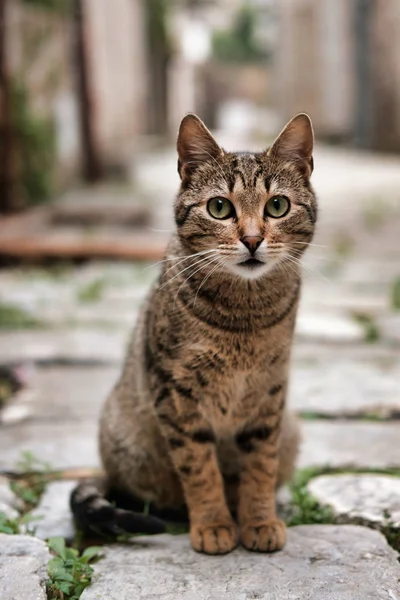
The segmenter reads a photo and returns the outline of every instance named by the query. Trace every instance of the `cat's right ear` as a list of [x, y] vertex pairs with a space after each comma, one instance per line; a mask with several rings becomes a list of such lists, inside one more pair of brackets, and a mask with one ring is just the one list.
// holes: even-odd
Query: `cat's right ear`
[[188, 114], [182, 119], [179, 130], [177, 142], [178, 160], [178, 172], [183, 182], [187, 180], [200, 164], [211, 159], [216, 159], [222, 156], [223, 152], [201, 119], [194, 114]]

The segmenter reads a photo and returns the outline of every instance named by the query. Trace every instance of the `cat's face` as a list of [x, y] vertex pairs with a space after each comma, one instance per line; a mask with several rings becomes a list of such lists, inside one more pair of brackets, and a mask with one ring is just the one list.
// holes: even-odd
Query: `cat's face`
[[254, 279], [262, 276], [279, 265], [286, 265], [288, 271], [304, 252], [314, 233], [317, 211], [316, 199], [309, 181], [313, 166], [312, 159], [313, 135], [311, 123], [308, 116], [301, 114], [290, 121], [269, 150], [261, 153], [233, 153], [222, 150], [198, 117], [189, 115], [183, 119], [178, 137], [179, 171], [183, 183], [175, 204], [175, 216], [180, 239], [192, 254], [199, 253], [199, 260], [208, 265], [221, 268], [246, 279]]

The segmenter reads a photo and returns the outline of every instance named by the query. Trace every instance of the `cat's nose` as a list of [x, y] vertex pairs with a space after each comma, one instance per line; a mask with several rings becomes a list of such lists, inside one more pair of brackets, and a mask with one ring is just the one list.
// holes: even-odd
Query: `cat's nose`
[[240, 241], [247, 247], [251, 255], [253, 256], [263, 240], [263, 237], [259, 236], [244, 236]]

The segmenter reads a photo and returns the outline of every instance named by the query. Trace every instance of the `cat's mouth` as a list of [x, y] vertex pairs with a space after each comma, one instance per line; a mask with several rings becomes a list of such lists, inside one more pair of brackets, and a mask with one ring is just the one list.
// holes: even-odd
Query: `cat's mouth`
[[244, 267], [252, 269], [255, 269], [264, 265], [265, 263], [255, 258], [250, 258], [245, 261], [238, 263], [238, 266]]

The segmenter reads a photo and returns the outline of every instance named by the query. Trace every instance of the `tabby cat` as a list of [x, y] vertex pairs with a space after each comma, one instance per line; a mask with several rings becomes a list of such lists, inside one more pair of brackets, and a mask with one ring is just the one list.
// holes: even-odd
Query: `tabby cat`
[[[146, 502], [159, 511], [186, 507], [190, 523], [190, 540], [195, 551], [224, 555], [240, 543], [250, 551], [273, 552], [285, 545], [285, 524], [276, 517], [275, 489], [290, 478], [298, 448], [299, 434], [296, 419], [285, 409], [290, 355], [301, 284], [300, 259], [313, 236], [317, 213], [316, 197], [311, 186], [313, 135], [312, 124], [307, 114], [298, 114], [287, 124], [269, 150], [258, 153], [223, 151], [198, 116], [189, 113], [181, 123], [177, 144], [181, 185], [174, 205], [176, 230], [170, 241], [160, 276], [149, 295], [134, 332], [120, 380], [105, 404], [100, 423], [100, 449], [106, 476], [103, 492], [117, 491]], [[158, 518], [131, 513], [108, 502], [95, 485], [82, 484], [71, 496], [72, 510], [80, 523], [105, 528], [121, 527], [130, 531], [161, 531], [164, 527]]]

